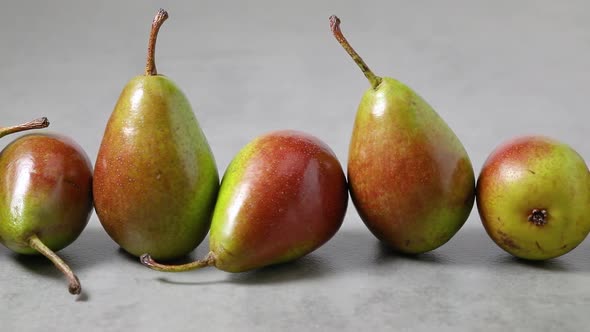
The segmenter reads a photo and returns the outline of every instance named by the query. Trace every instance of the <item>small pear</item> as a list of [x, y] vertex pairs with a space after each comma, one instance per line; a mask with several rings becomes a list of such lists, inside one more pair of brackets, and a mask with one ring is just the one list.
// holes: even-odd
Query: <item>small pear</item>
[[244, 147], [231, 162], [223, 178], [218, 200], [215, 208], [210, 235], [210, 253], [202, 260], [182, 265], [164, 265], [156, 262], [148, 254], [141, 257], [142, 263], [154, 269], [169, 272], [185, 271], [210, 265], [228, 272], [241, 272], [294, 260], [315, 250], [331, 238], [341, 226], [346, 211], [348, 196], [345, 175], [337, 158], [328, 146], [318, 139], [305, 133], [294, 131], [276, 131], [257, 138]]
[[357, 112], [349, 148], [348, 178], [352, 200], [362, 220], [376, 237], [397, 251], [410, 254], [422, 253], [435, 249], [448, 241], [460, 229], [467, 219], [473, 206], [475, 187], [474, 172], [469, 158], [463, 146], [455, 134], [430, 105], [408, 86], [392, 78], [376, 76], [350, 45], [340, 30], [340, 21], [335, 15], [330, 20], [331, 29], [335, 37], [362, 70], [371, 86], [363, 96]]
[[15, 252], [22, 254], [42, 254], [52, 261], [68, 278], [70, 294], [78, 294], [82, 291], [79, 280], [68, 266], [55, 252], [71, 244], [80, 234], [87, 224], [92, 210], [92, 175], [91, 164], [82, 148], [70, 139], [59, 135], [49, 134], [34, 134], [21, 137], [10, 144], [0, 153], [0, 242]]
[[584, 160], [572, 147], [550, 138], [541, 136], [525, 136], [508, 141], [496, 148], [486, 160], [479, 176], [477, 186], [477, 206], [483, 224], [487, 232], [497, 245], [509, 253], [520, 258], [532, 260], [544, 260], [560, 256], [570, 251], [580, 244], [590, 231], [590, 218], [586, 210], [590, 205], [590, 173]]
[[133, 78], [124, 88], [108, 122], [96, 161], [94, 190], [95, 208], [100, 221], [111, 238], [130, 254], [138, 256], [148, 251], [161, 260], [177, 258], [190, 252], [202, 241], [208, 232], [219, 185], [218, 172], [212, 152], [187, 99], [181, 90], [168, 78], [157, 73], [154, 58], [156, 39], [160, 27], [168, 17], [168, 13], [160, 8], [153, 20], [145, 74]]

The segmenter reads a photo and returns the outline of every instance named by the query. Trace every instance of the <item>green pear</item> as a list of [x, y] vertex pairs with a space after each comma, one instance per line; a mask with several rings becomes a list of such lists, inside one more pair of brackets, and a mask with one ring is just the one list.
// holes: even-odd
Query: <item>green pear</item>
[[340, 20], [333, 15], [330, 19], [331, 29], [335, 37], [362, 70], [371, 85], [362, 98], [357, 112], [349, 148], [348, 179], [352, 200], [362, 220], [376, 237], [396, 250], [405, 253], [415, 254], [430, 251], [446, 243], [464, 224], [473, 206], [475, 187], [474, 172], [469, 158], [462, 144], [450, 128], [428, 103], [408, 86], [392, 78], [376, 76], [350, 45], [340, 30]]
[[161, 9], [156, 15], [152, 24], [145, 75], [134, 77], [124, 88], [108, 122], [96, 161], [94, 189], [95, 208], [101, 223], [111, 238], [130, 254], [138, 256], [146, 252], [162, 260], [177, 258], [190, 252], [203, 240], [208, 231], [219, 185], [219, 177], [213, 154], [185, 95], [170, 79], [157, 73], [154, 58], [156, 38], [161, 25], [168, 17], [168, 13]]
[[550, 138], [541, 136], [526, 136], [511, 140], [497, 147], [486, 160], [479, 176], [477, 186], [477, 206], [483, 224], [487, 232], [497, 245], [509, 253], [520, 258], [532, 260], [544, 260], [560, 256], [570, 251], [580, 244], [590, 231], [590, 218], [584, 210], [590, 206], [590, 173], [584, 160], [576, 151], [569, 146]]

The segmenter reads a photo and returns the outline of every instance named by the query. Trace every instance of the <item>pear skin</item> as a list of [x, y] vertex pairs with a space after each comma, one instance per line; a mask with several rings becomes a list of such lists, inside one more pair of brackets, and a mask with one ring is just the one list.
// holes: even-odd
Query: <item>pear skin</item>
[[205, 259], [184, 265], [170, 266], [157, 263], [148, 256], [142, 256], [142, 263], [157, 270], [171, 272], [184, 271], [209, 265], [228, 272], [242, 272], [294, 260], [315, 250], [329, 240], [341, 226], [347, 207], [348, 195], [345, 175], [337, 158], [328, 146], [315, 137], [296, 131], [277, 131], [256, 138], [242, 149], [229, 165], [223, 178], [218, 200], [214, 212], [210, 236], [210, 253]]
[[590, 231], [590, 219], [585, 210], [590, 204], [590, 175], [587, 165], [581, 156], [569, 146], [547, 137], [539, 136], [525, 136], [508, 141], [495, 149], [484, 164], [477, 183], [477, 206], [483, 224], [487, 232], [496, 244], [509, 253], [520, 258], [532, 260], [544, 260], [560, 256], [572, 250], [583, 241]]
[[364, 94], [358, 108], [349, 148], [348, 179], [352, 200], [361, 218], [372, 233], [379, 239], [397, 251], [410, 254], [423, 253], [437, 248], [451, 239], [466, 221], [472, 209], [475, 197], [475, 178], [471, 162], [462, 144], [452, 130], [424, 99], [406, 85], [392, 78], [375, 76], [346, 40], [339, 29], [340, 20], [333, 15], [330, 20], [333, 33], [336, 38], [359, 66], [372, 86]]
[[136, 76], [124, 88], [108, 122], [96, 161], [94, 190], [95, 208], [101, 223], [111, 238], [130, 254], [138, 256], [146, 252], [161, 260], [177, 258], [190, 252], [203, 240], [209, 229], [211, 216], [219, 186], [219, 178], [214, 157], [204, 134], [185, 95], [168, 77], [157, 74], [154, 61], [155, 38], [160, 26], [169, 15], [161, 9], [154, 20], [145, 75]]

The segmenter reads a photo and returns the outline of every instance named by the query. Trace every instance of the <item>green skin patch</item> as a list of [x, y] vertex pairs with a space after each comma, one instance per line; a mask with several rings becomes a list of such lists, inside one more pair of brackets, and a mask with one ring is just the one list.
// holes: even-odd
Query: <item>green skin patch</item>
[[256, 153], [256, 146], [259, 139], [255, 139], [244, 147], [234, 158], [227, 168], [222, 181], [215, 209], [213, 215], [210, 233], [210, 249], [215, 255], [215, 265], [222, 270], [239, 271], [241, 267], [233, 267], [235, 261], [239, 261], [243, 258], [237, 257], [233, 259], [236, 255], [235, 253], [242, 253], [241, 247], [243, 245], [240, 240], [239, 234], [235, 234], [233, 230], [235, 226], [237, 211], [238, 208], [227, 208], [237, 204], [242, 205], [241, 200], [245, 200], [248, 194], [244, 188], [244, 193], [236, 194], [234, 188], [238, 188], [244, 177], [247, 161]]
[[[55, 251], [62, 249], [74, 241], [80, 233], [83, 227], [77, 227], [77, 229], [63, 229], [62, 222], [64, 219], [64, 211], [62, 207], [47, 203], [51, 198], [47, 195], [28, 195], [18, 202], [14, 199], [7, 198], [5, 195], [0, 194], [0, 219], [2, 222], [0, 225], [1, 242], [7, 247], [15, 252], [22, 254], [40, 254], [28, 245], [28, 240], [32, 235], [37, 234], [47, 247]], [[15, 208], [12, 211], [6, 207], [6, 201]]]

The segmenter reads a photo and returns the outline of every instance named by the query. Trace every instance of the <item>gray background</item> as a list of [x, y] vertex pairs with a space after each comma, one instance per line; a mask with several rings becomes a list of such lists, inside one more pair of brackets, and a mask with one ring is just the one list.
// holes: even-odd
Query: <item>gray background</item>
[[[66, 133], [82, 145], [94, 162], [106, 122], [125, 82], [143, 72], [149, 25], [157, 7], [165, 7], [172, 15], [161, 30], [157, 53], [158, 70], [175, 80], [190, 100], [223, 172], [234, 154], [253, 137], [274, 129], [291, 128], [310, 132], [330, 144], [344, 165], [355, 111], [367, 81], [329, 33], [328, 16], [334, 13], [342, 17], [342, 30], [377, 74], [396, 77], [410, 85], [429, 101], [454, 130], [470, 154], [476, 173], [491, 150], [502, 141], [521, 134], [542, 133], [569, 143], [586, 158], [590, 158], [590, 143], [587, 138], [590, 77], [590, 8], [587, 1], [428, 1], [234, 1], [101, 1], [3, 2], [0, 25], [1, 124], [17, 124], [42, 115], [50, 117], [52, 131]], [[447, 330], [483, 328], [490, 330], [585, 330], [590, 322], [590, 239], [566, 256], [539, 265], [518, 261], [496, 247], [485, 234], [475, 210], [462, 230], [450, 242], [436, 251], [413, 258], [393, 255], [378, 244], [363, 225], [351, 203], [342, 229], [328, 244], [307, 257], [289, 265], [234, 275], [211, 269], [171, 275], [148, 270], [116, 248], [94, 216], [79, 240], [61, 252], [80, 277], [86, 293], [77, 301], [67, 293], [63, 278], [46, 260], [17, 256], [0, 247], [0, 331], [63, 330], [191, 331], [196, 330], [369, 330], [376, 329]], [[208, 249], [205, 241], [191, 256], [203, 256]], [[0, 148], [7, 144], [13, 137], [2, 140]]]

